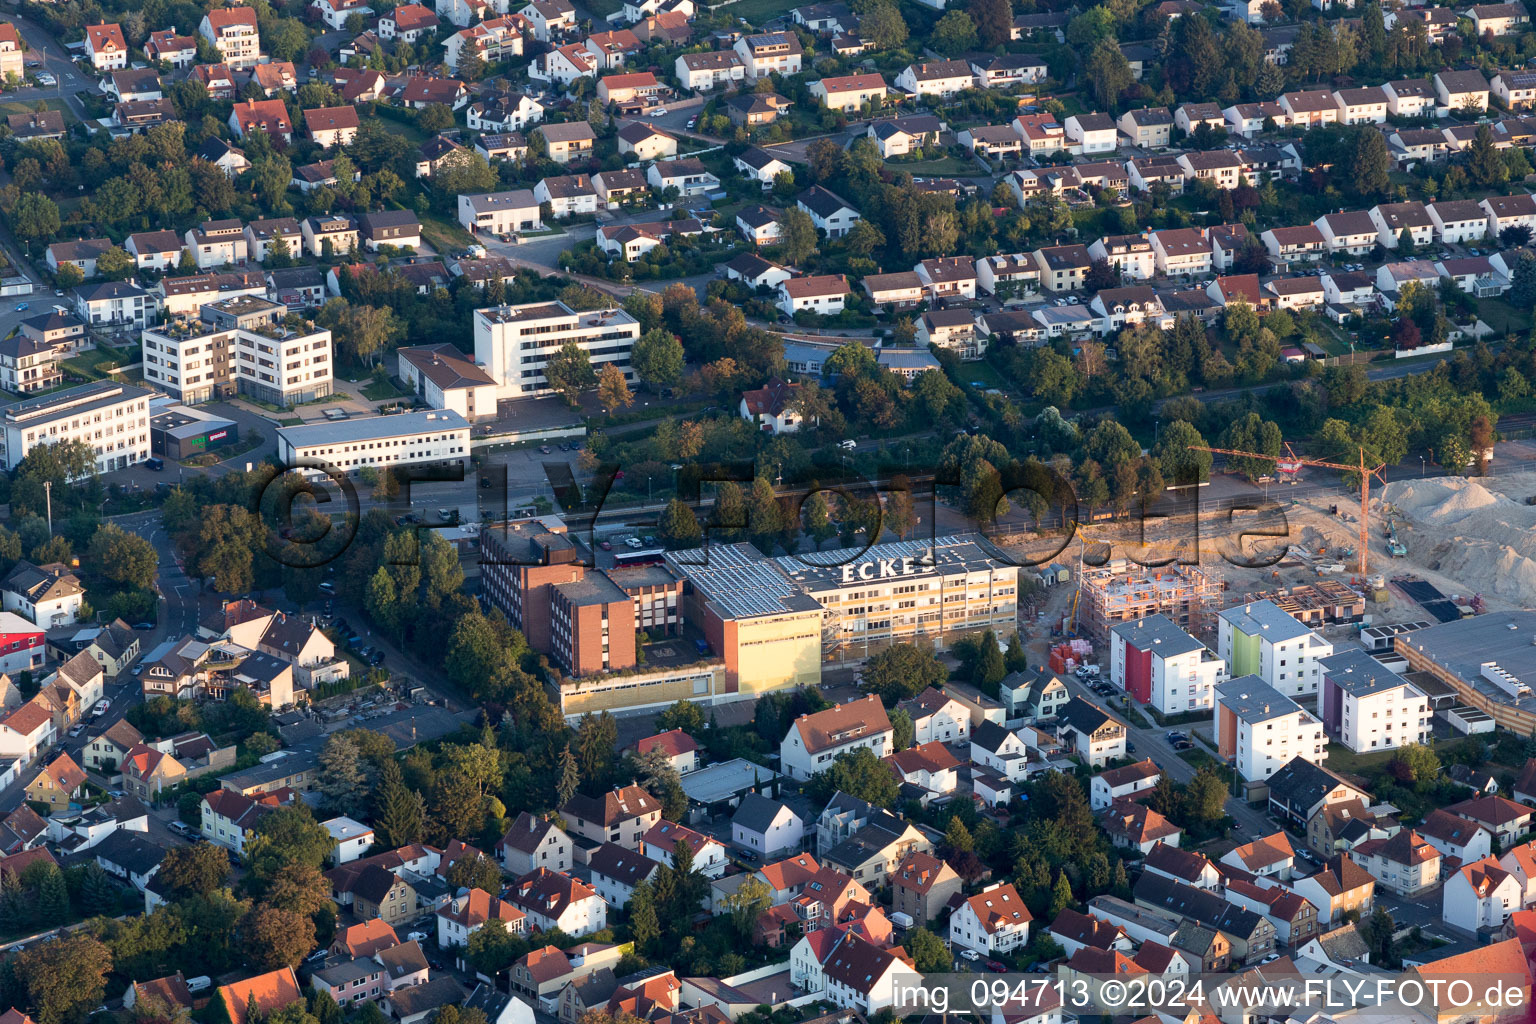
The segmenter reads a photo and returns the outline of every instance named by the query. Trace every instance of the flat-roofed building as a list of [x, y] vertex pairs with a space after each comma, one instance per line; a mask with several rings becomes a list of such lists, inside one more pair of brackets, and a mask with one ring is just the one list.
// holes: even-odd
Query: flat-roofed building
[[637, 379], [630, 363], [631, 351], [641, 332], [638, 321], [622, 309], [610, 308], [577, 312], [560, 301], [483, 308], [474, 312], [475, 363], [484, 368], [497, 383], [499, 397], [508, 398], [547, 393], [551, 390], [543, 368], [565, 343], [573, 340], [587, 355], [597, 372], [610, 364], [616, 366], [632, 385]]
[[111, 381], [98, 381], [9, 405], [3, 409], [4, 447], [0, 462], [6, 470], [13, 470], [36, 445], [78, 440], [90, 445], [95, 453], [96, 472], [107, 472], [135, 464], [150, 456], [149, 406], [150, 391]]
[[470, 426], [463, 416], [445, 409], [380, 416], [278, 428], [277, 455], [282, 464], [293, 465], [300, 459], [320, 460], [346, 473], [353, 473], [368, 467], [378, 469], [421, 463], [468, 465], [470, 445]]

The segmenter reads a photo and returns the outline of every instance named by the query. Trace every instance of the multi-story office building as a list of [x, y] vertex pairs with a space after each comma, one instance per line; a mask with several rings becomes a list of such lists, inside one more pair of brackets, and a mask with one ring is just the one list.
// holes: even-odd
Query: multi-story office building
[[551, 653], [572, 675], [582, 675], [631, 667], [636, 664], [634, 615], [632, 602], [627, 594], [600, 572], [592, 572], [575, 581], [553, 585], [551, 592]]
[[0, 464], [7, 470], [14, 469], [35, 445], [82, 440], [95, 450], [97, 473], [117, 470], [146, 459], [150, 454], [149, 391], [110, 381], [97, 381], [9, 406], [3, 410], [4, 450], [0, 455]]
[[623, 310], [614, 308], [577, 312], [559, 301], [478, 309], [474, 314], [475, 362], [486, 369], [498, 385], [499, 398], [508, 398], [549, 392], [550, 388], [543, 369], [564, 344], [573, 340], [587, 353], [594, 368], [600, 372], [607, 363], [617, 366], [632, 384], [636, 377], [630, 365], [631, 351], [640, 334], [639, 322]]
[[332, 334], [309, 321], [290, 320], [286, 306], [252, 296], [240, 296], [201, 305], [199, 319], [182, 318], [142, 331], [145, 381], [189, 404], [240, 393], [273, 405], [291, 406], [332, 394]]
[[352, 473], [366, 467], [385, 468], [415, 463], [468, 464], [470, 448], [470, 425], [461, 415], [450, 411], [437, 410], [279, 428], [277, 454], [281, 463], [292, 466], [300, 458], [321, 460], [342, 472]]
[[948, 536], [929, 542], [905, 541], [824, 553], [815, 557], [816, 565], [790, 555], [775, 560], [789, 581], [823, 608], [823, 656], [827, 661], [861, 660], [892, 644], [924, 638], [943, 650], [961, 636], [986, 629], [1013, 631], [1016, 616], [1018, 568], [995, 556], [977, 536]]

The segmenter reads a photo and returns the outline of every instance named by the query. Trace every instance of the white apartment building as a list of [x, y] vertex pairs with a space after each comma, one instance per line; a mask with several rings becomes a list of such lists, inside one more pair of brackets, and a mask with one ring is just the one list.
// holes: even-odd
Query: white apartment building
[[1324, 660], [1321, 665], [1324, 686], [1321, 698], [1321, 714], [1327, 731], [1349, 749], [1358, 753], [1389, 749], [1412, 743], [1429, 743], [1431, 731], [1431, 714], [1426, 696], [1401, 676], [1389, 670], [1362, 649], [1351, 649]]
[[345, 473], [353, 473], [365, 467], [384, 468], [418, 463], [468, 464], [470, 448], [470, 424], [460, 414], [451, 411], [434, 410], [279, 428], [277, 454], [281, 464], [293, 466], [301, 459], [319, 460]]
[[142, 331], [144, 374], [146, 382], [189, 405], [239, 393], [270, 404], [288, 407], [331, 395], [334, 381], [331, 333], [307, 320], [289, 327], [287, 307], [262, 298], [246, 295], [203, 304], [198, 319], [181, 318]]
[[1320, 765], [1326, 760], [1325, 739], [1322, 723], [1303, 709], [1292, 699], [1252, 674], [1228, 680], [1216, 689], [1218, 752], [1234, 764], [1242, 777], [1250, 781], [1267, 779], [1295, 756]]
[[200, 34], [218, 50], [224, 63], [233, 71], [249, 70], [261, 61], [259, 29], [255, 11], [246, 6], [233, 6], [212, 10], [205, 15], [199, 27]]
[[1517, 876], [1502, 867], [1498, 859], [1488, 856], [1463, 866], [1445, 881], [1442, 897], [1442, 918], [1445, 923], [1467, 934], [1477, 934], [1481, 929], [1498, 930], [1513, 913], [1522, 909], [1522, 887]]
[[97, 381], [11, 405], [3, 409], [4, 449], [0, 456], [0, 466], [12, 471], [35, 445], [77, 440], [91, 444], [96, 454], [96, 472], [109, 472], [140, 462], [150, 456], [148, 403], [150, 391], [109, 381]]
[[781, 766], [790, 777], [803, 780], [828, 769], [838, 755], [867, 747], [878, 757], [884, 757], [893, 751], [893, 730], [881, 701], [876, 695], [870, 696], [798, 718], [790, 727], [781, 744]]
[[1138, 702], [1151, 705], [1164, 714], [1180, 714], [1213, 707], [1215, 688], [1226, 680], [1226, 663], [1163, 614], [1117, 623], [1111, 631], [1110, 682], [1123, 689]]
[[1264, 683], [1289, 696], [1317, 695], [1321, 681], [1320, 660], [1335, 653], [1332, 644], [1271, 601], [1265, 600], [1232, 607], [1219, 612], [1217, 654], [1225, 661], [1231, 676], [1257, 675]]
[[499, 399], [546, 393], [550, 390], [543, 368], [567, 341], [575, 341], [587, 354], [595, 370], [600, 372], [606, 363], [617, 366], [631, 384], [637, 379], [630, 365], [631, 351], [640, 334], [639, 322], [623, 310], [615, 308], [576, 312], [560, 301], [478, 309], [474, 312], [475, 363], [484, 368], [497, 384]]

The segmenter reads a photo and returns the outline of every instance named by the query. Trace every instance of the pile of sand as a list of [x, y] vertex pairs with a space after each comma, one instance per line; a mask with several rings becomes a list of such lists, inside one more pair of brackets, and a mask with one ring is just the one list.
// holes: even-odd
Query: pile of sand
[[[1458, 582], [1464, 593], [1497, 594], [1526, 607], [1536, 606], [1536, 506], [1528, 506], [1489, 489], [1478, 481], [1454, 476], [1393, 482], [1384, 491], [1383, 500], [1401, 511], [1413, 528], [1399, 534], [1409, 549], [1409, 558]], [[1374, 533], [1381, 529], [1373, 522]]]

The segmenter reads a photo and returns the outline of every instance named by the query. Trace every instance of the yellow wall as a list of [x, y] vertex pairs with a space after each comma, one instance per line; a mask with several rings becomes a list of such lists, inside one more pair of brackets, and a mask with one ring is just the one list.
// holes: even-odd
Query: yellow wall
[[762, 693], [775, 690], [820, 684], [821, 676], [822, 617], [820, 611], [737, 621], [727, 624], [728, 633], [734, 627], [735, 641], [734, 662], [738, 676], [738, 691], [742, 693]]

